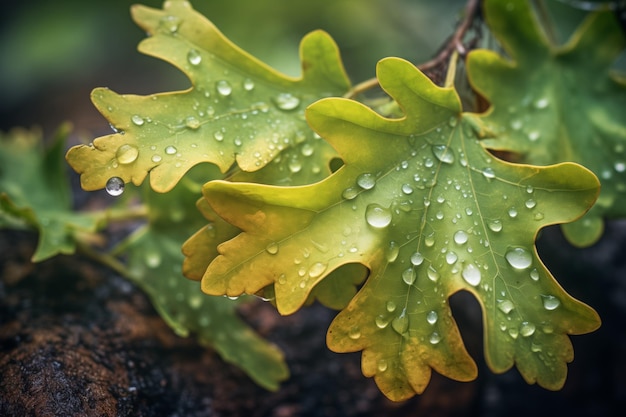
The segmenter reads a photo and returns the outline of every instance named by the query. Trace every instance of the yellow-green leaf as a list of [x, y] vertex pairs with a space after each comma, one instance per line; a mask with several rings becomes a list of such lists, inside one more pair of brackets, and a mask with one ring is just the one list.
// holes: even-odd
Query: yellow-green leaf
[[584, 218], [577, 222], [565, 225], [563, 229], [569, 241], [577, 246], [587, 246], [597, 241], [603, 233], [603, 218], [623, 218], [626, 214], [626, 82], [611, 74], [611, 65], [626, 45], [626, 39], [612, 12], [590, 14], [565, 45], [556, 45], [548, 39], [534, 15], [530, 2], [519, 1], [487, 0], [484, 6], [486, 20], [491, 30], [501, 43], [510, 58], [505, 58], [492, 51], [476, 50], [469, 55], [467, 66], [470, 80], [475, 89], [491, 102], [491, 107], [482, 117], [487, 126], [496, 133], [494, 138], [484, 142], [491, 148], [516, 152], [524, 163], [543, 165], [569, 161], [577, 162], [591, 169], [602, 181], [602, 191], [596, 204]]
[[323, 280], [334, 279], [331, 272], [342, 266], [357, 263], [368, 267], [371, 274], [363, 287], [329, 327], [328, 347], [339, 352], [363, 351], [363, 373], [374, 378], [383, 393], [393, 400], [403, 400], [426, 389], [432, 370], [461, 381], [473, 379], [478, 369], [466, 351], [447, 299], [457, 291], [466, 290], [477, 298], [483, 309], [486, 361], [495, 372], [503, 372], [515, 364], [525, 379], [553, 390], [561, 386], [566, 376], [566, 363], [573, 359], [569, 335], [593, 331], [600, 323], [594, 310], [566, 294], [539, 259], [534, 243], [538, 230], [547, 225], [572, 221], [582, 216], [595, 201], [599, 187], [596, 176], [572, 162], [546, 167], [510, 164], [494, 157], [481, 146], [482, 125], [476, 115], [462, 113], [460, 100], [453, 88], [439, 88], [407, 61], [391, 58], [379, 62], [378, 75], [381, 86], [400, 104], [406, 116], [396, 119], [382, 117], [363, 105], [347, 99], [326, 98], [310, 106], [306, 114], [311, 127], [338, 150], [346, 165], [318, 184], [295, 187], [281, 187], [213, 181], [204, 186], [204, 196], [218, 215], [244, 232], [217, 248], [220, 255], [210, 264], [202, 280], [202, 290], [211, 294], [253, 294], [273, 283], [276, 307], [283, 314], [293, 313], [305, 303], [312, 290]]
[[[335, 43], [325, 32], [312, 32], [303, 39], [301, 45], [302, 77], [291, 78], [277, 72], [234, 45], [206, 18], [192, 9], [188, 1], [166, 1], [162, 10], [136, 5], [132, 9], [134, 20], [151, 36], [139, 44], [140, 51], [171, 63], [186, 74], [193, 86], [185, 91], [163, 93], [144, 96], [119, 94], [104, 88], [93, 90], [92, 99], [97, 108], [109, 121], [117, 133], [95, 139], [92, 144], [74, 147], [68, 152], [67, 159], [74, 169], [81, 174], [81, 184], [85, 190], [101, 189], [112, 176], [139, 186], [150, 172], [150, 185], [157, 192], [169, 191], [192, 166], [205, 162], [215, 164], [224, 172], [236, 162], [241, 170], [250, 172], [259, 170], [277, 158], [283, 150], [296, 148], [277, 162], [277, 169], [299, 176], [304, 175], [320, 180], [328, 170], [328, 154], [335, 152], [323, 141], [317, 140], [304, 121], [304, 107], [322, 97], [340, 95], [349, 90], [349, 83], [342, 66]], [[311, 158], [311, 150], [318, 150]]]

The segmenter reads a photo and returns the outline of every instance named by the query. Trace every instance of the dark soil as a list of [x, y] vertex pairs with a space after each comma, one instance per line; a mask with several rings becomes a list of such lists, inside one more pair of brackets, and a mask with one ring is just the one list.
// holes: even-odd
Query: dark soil
[[279, 317], [270, 304], [260, 302], [245, 306], [240, 312], [257, 330], [284, 350], [292, 375], [277, 392], [264, 391], [233, 365], [224, 363], [213, 351], [199, 346], [193, 338], [178, 338], [154, 311], [147, 298], [137, 288], [114, 273], [79, 256], [60, 257], [35, 265], [29, 262], [36, 240], [32, 234], [0, 231], [0, 416], [439, 416], [618, 416], [626, 406], [626, 255], [626, 227], [615, 223], [600, 244], [582, 251], [565, 244], [557, 228], [546, 231], [539, 244], [543, 259], [569, 293], [595, 307], [603, 319], [603, 328], [589, 335], [573, 337], [576, 358], [569, 368], [570, 374], [563, 390], [554, 393], [525, 383], [514, 369], [502, 375], [494, 375], [482, 361], [480, 312], [475, 301], [465, 293], [453, 297], [453, 308], [471, 354], [479, 361], [479, 378], [471, 383], [458, 383], [435, 374], [424, 394], [402, 403], [392, 403], [379, 392], [372, 380], [361, 376], [359, 354], [334, 354], [325, 347], [325, 332], [335, 313], [317, 305], [288, 317]]

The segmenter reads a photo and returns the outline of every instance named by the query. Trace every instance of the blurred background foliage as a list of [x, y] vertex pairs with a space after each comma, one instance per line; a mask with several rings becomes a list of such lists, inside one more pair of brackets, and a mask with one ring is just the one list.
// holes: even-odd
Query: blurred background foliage
[[[41, 126], [48, 137], [64, 120], [74, 123], [74, 137], [86, 142], [109, 131], [108, 126], [90, 102], [89, 93], [94, 87], [108, 87], [119, 93], [146, 94], [189, 88], [189, 82], [179, 71], [166, 63], [138, 53], [135, 46], [146, 36], [131, 20], [129, 7], [136, 2], [160, 9], [162, 0], [131, 1], [127, 0], [89, 1], [75, 0], [31, 0], [27, 2], [12, 2], [5, 6], [0, 18], [0, 130], [5, 131], [14, 126]], [[298, 46], [301, 38], [311, 30], [325, 29], [339, 44], [347, 71], [354, 84], [374, 76], [376, 62], [386, 56], [399, 56], [417, 64], [431, 58], [454, 30], [456, 22], [462, 15], [466, 0], [262, 0], [192, 0], [192, 5], [215, 23], [222, 32], [238, 45], [275, 68], [290, 75], [299, 75]], [[568, 0], [546, 0], [552, 15], [566, 18], [557, 20], [564, 23], [558, 32], [560, 42], [565, 40], [585, 12]], [[600, 6], [608, 3], [600, 0], [591, 0], [583, 3]]]

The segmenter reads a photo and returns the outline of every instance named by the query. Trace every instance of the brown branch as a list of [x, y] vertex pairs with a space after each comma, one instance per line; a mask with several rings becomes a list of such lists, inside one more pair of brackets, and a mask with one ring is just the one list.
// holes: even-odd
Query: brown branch
[[[480, 1], [478, 0], [468, 0], [465, 7], [464, 17], [453, 34], [446, 42], [435, 57], [428, 61], [417, 66], [422, 72], [428, 72], [446, 64], [453, 52], [458, 52], [460, 56], [465, 56], [468, 50], [463, 44], [463, 38], [472, 26]], [[343, 96], [346, 98], [353, 98], [363, 92], [376, 87], [379, 85], [377, 78], [372, 78], [356, 85], [350, 91]], [[472, 42], [472, 48], [476, 42]]]

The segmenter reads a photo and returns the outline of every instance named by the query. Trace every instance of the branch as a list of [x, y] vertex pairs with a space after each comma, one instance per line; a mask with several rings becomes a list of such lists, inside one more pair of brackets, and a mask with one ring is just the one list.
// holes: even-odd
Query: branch
[[[468, 50], [463, 44], [462, 40], [471, 27], [478, 10], [479, 0], [467, 0], [463, 19], [457, 27], [453, 35], [449, 38], [436, 56], [430, 60], [417, 66], [423, 72], [431, 71], [443, 65], [446, 65], [452, 53], [457, 52], [461, 56], [465, 56]], [[356, 85], [348, 92], [344, 96], [344, 98], [353, 98], [362, 93], [379, 85], [377, 78], [372, 78]]]

